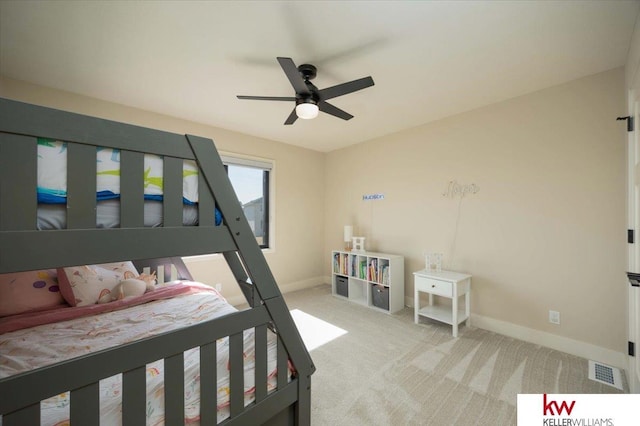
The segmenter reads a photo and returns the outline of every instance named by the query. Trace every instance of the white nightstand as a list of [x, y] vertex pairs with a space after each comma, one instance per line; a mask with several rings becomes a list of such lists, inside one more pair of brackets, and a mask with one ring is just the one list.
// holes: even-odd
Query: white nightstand
[[[452, 329], [453, 337], [457, 337], [459, 324], [466, 321], [466, 325], [470, 327], [470, 297], [471, 275], [448, 271], [435, 272], [426, 270], [414, 272], [414, 323], [419, 324], [419, 315], [452, 325]], [[449, 298], [453, 302], [451, 307], [435, 305], [433, 302], [433, 295]], [[419, 294], [421, 292], [429, 294], [429, 305], [421, 308]], [[464, 309], [458, 309], [458, 297], [465, 295]]]

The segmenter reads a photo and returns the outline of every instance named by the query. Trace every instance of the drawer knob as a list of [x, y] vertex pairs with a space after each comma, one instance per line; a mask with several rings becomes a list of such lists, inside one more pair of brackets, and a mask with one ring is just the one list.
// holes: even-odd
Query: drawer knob
[[435, 288], [435, 284], [432, 284], [432, 288]]

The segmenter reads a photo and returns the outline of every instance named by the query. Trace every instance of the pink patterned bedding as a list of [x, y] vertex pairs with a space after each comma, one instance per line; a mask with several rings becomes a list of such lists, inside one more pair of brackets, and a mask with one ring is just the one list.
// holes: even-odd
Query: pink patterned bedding
[[[108, 312], [60, 321], [63, 316], [76, 314], [56, 312], [64, 309], [76, 311], [80, 308], [65, 308], [46, 313], [52, 318], [56, 317], [59, 321], [0, 334], [0, 378], [5, 377], [110, 347], [116, 346], [174, 329], [180, 328], [235, 312], [235, 308], [213, 289], [203, 284], [184, 284], [169, 286], [164, 293], [165, 298], [144, 304]], [[185, 423], [197, 424], [199, 420], [199, 349], [195, 348], [185, 352]], [[158, 361], [147, 365], [147, 425], [164, 424], [163, 361]], [[101, 424], [121, 425], [121, 374], [100, 381]], [[217, 340], [218, 408], [218, 422], [224, 420], [228, 415], [229, 393], [228, 358], [228, 337]], [[42, 424], [60, 426], [68, 423], [70, 400], [68, 392], [41, 402]], [[245, 406], [254, 400], [254, 371], [255, 363], [254, 334], [253, 329], [244, 331], [245, 395]], [[276, 337], [269, 331], [268, 340], [268, 369], [269, 373], [268, 390], [274, 389], [276, 384]], [[176, 297], [168, 296], [172, 292], [179, 293]], [[154, 293], [165, 289], [157, 289]]]
[[181, 282], [176, 282], [169, 285], [164, 285], [158, 286], [154, 291], [146, 293], [139, 297], [119, 300], [104, 304], [95, 304], [79, 307], [72, 309], [67, 305], [45, 311], [32, 312], [0, 318], [0, 334], [40, 325], [64, 321], [91, 315], [119, 310], [125, 308], [150, 302], [151, 301], [165, 299], [188, 293], [202, 291], [216, 291], [209, 286], [197, 286], [196, 283], [184, 284]]

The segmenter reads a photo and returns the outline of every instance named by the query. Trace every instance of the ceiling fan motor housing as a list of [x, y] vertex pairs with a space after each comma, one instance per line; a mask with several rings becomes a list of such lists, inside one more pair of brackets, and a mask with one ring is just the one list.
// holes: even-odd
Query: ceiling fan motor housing
[[313, 91], [307, 95], [296, 94], [296, 105], [303, 103], [308, 103], [317, 105], [320, 100], [319, 97], [315, 91]]
[[303, 78], [306, 85], [309, 91], [308, 95], [307, 93], [296, 93], [296, 105], [303, 103], [307, 103], [317, 105], [320, 100], [318, 93], [318, 88], [309, 81], [316, 77], [317, 73], [317, 69], [314, 65], [308, 64], [302, 64], [297, 67], [299, 72]]
[[314, 65], [308, 64], [302, 64], [297, 67], [299, 72], [305, 80], [311, 80], [315, 78], [317, 74], [317, 69]]

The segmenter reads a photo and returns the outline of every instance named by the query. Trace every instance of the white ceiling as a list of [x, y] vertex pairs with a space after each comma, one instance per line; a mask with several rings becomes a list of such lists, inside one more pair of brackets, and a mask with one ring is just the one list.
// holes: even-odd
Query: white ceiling
[[[330, 1], [190, 2], [0, 1], [0, 75], [325, 152], [326, 152], [582, 77], [624, 65], [640, 3], [636, 1]], [[291, 57], [296, 64], [310, 63], [319, 67], [315, 85], [322, 88], [371, 75], [375, 86], [330, 101], [355, 116], [348, 122], [322, 113], [315, 120], [298, 120], [292, 127], [283, 125], [294, 103], [238, 100], [235, 95], [294, 96], [293, 89], [276, 60], [277, 56]]]

